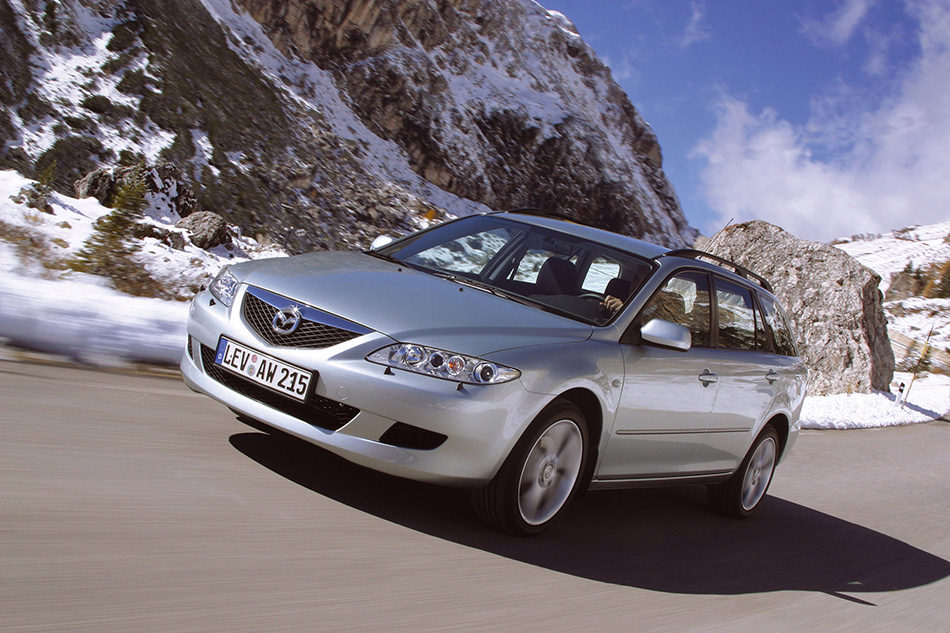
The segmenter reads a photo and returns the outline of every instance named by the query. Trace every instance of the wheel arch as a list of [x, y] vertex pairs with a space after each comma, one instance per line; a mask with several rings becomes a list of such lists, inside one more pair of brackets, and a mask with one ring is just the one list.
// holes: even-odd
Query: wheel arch
[[598, 461], [599, 450], [602, 437], [604, 416], [601, 402], [593, 392], [588, 389], [577, 387], [560, 394], [557, 399], [569, 401], [580, 409], [584, 416], [587, 426], [589, 441], [587, 466], [583, 474], [585, 487], [591, 480]]
[[778, 434], [779, 444], [778, 458], [780, 459], [784, 456], [784, 452], [787, 445], [790, 431], [789, 418], [782, 412], [771, 417], [763, 428], [770, 426], [774, 428]]

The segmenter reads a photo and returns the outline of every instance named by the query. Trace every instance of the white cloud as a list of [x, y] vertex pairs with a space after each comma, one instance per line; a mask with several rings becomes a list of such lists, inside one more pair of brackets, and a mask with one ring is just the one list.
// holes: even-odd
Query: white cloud
[[701, 3], [693, 2], [690, 9], [692, 9], [690, 19], [679, 41], [679, 47], [683, 49], [687, 48], [693, 44], [711, 39], [711, 33], [704, 24], [705, 14], [705, 8]]
[[636, 83], [639, 79], [640, 75], [630, 56], [625, 51], [619, 61], [608, 55], [601, 56], [601, 61], [610, 68], [614, 80], [618, 82], [625, 82]]
[[827, 16], [823, 20], [807, 19], [802, 20], [802, 32], [817, 43], [827, 43], [839, 46], [846, 44], [851, 38], [868, 13], [875, 0], [845, 0], [837, 10]]
[[807, 239], [827, 240], [860, 232], [880, 232], [911, 225], [934, 223], [950, 219], [950, 50], [950, 9], [944, 1], [910, 4], [910, 12], [921, 21], [920, 42], [922, 54], [902, 76], [893, 78], [893, 98], [870, 111], [844, 87], [838, 86], [838, 94], [813, 100], [811, 120], [804, 126], [792, 125], [771, 108], [754, 114], [745, 102], [725, 94], [717, 107], [717, 124], [712, 133], [694, 148], [693, 156], [707, 159], [702, 174], [705, 198], [718, 217], [702, 229], [713, 233], [732, 217], [738, 222], [760, 217]]

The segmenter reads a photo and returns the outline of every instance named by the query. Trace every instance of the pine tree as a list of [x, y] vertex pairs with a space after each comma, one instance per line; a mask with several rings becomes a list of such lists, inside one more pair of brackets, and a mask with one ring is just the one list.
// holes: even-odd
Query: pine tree
[[933, 275], [925, 291], [924, 296], [928, 298], [950, 298], [950, 260], [941, 264], [934, 265]]
[[54, 159], [46, 166], [40, 174], [36, 188], [37, 193], [45, 199], [53, 190], [54, 184], [56, 177], [57, 161]]
[[138, 165], [125, 173], [116, 191], [113, 201], [113, 211], [97, 221], [95, 230], [77, 254], [71, 268], [84, 272], [107, 275], [113, 277], [120, 275], [132, 263], [130, 258], [141, 246], [131, 241], [131, 234], [134, 227], [144, 216], [144, 210], [147, 204], [145, 194], [147, 190], [144, 165]]

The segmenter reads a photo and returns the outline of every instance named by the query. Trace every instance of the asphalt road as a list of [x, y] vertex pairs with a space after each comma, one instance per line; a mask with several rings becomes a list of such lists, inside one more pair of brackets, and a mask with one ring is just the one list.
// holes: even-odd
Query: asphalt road
[[245, 426], [221, 405], [192, 393], [178, 380], [0, 360], [0, 631], [163, 631], [861, 631], [949, 631], [950, 620], [950, 424], [942, 422], [883, 430], [804, 432], [791, 456], [779, 469], [768, 498], [753, 519], [738, 523], [709, 513], [700, 488], [589, 493], [563, 522], [542, 538], [518, 540], [477, 524], [465, 493], [404, 481], [362, 470], [307, 444]]

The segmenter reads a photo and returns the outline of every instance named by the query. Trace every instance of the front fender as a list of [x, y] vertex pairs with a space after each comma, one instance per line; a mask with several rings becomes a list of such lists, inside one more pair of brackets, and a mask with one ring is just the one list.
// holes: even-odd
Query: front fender
[[[552, 344], [505, 350], [487, 356], [490, 360], [518, 369], [521, 373], [520, 381], [526, 391], [547, 396], [539, 406], [538, 412], [559, 396], [578, 390], [589, 392], [598, 403], [602, 428], [611, 429], [616, 415], [623, 383], [623, 360], [619, 345], [615, 342], [590, 339], [582, 342]], [[602, 452], [605, 434], [601, 433], [602, 437], [592, 438], [593, 442]]]

